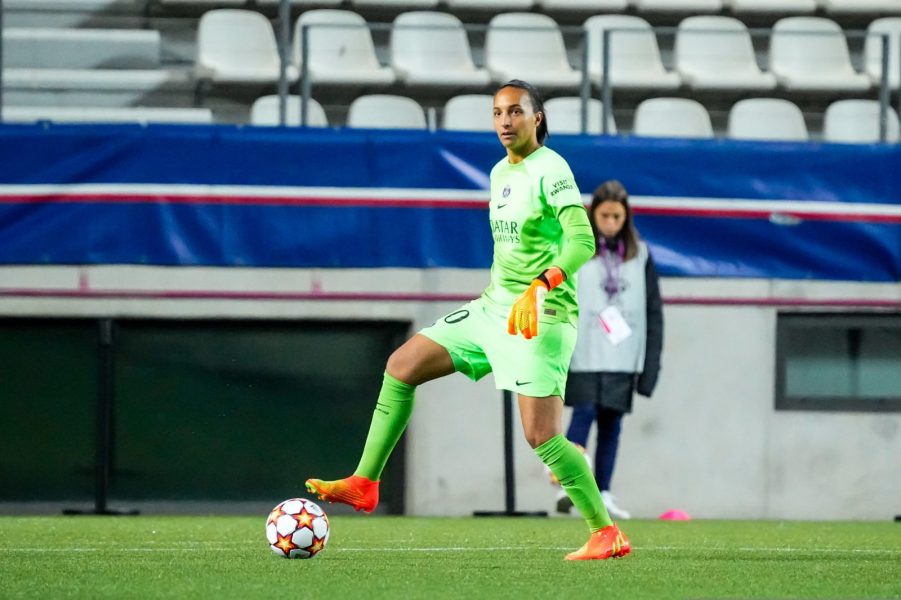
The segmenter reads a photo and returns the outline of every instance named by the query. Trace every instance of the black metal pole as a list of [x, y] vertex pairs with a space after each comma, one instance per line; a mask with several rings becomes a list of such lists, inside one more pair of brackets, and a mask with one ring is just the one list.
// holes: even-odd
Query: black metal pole
[[612, 81], [610, 71], [611, 65], [610, 48], [611, 44], [610, 40], [611, 30], [605, 29], [602, 34], [602, 78], [601, 82], [602, 94], [601, 130], [603, 135], [607, 135], [612, 133], [609, 129], [608, 123], [612, 109]]
[[286, 105], [288, 92], [287, 69], [290, 59], [289, 55], [290, 35], [290, 11], [289, 0], [280, 0], [278, 16], [279, 26], [278, 46], [280, 62], [278, 87], [279, 107], [279, 126], [286, 126]]
[[305, 128], [308, 124], [308, 118], [309, 104], [312, 89], [311, 74], [309, 63], [309, 37], [311, 28], [309, 24], [301, 26], [301, 68], [299, 84], [300, 86], [300, 125]]
[[505, 484], [505, 506], [508, 513], [515, 511], [516, 502], [515, 495], [514, 447], [513, 446], [513, 416], [512, 393], [508, 390], [503, 390], [504, 420], [504, 462]]
[[513, 420], [514, 416], [513, 405], [513, 394], [508, 390], [503, 390], [504, 445], [505, 511], [475, 511], [473, 515], [479, 517], [503, 516], [512, 517], [521, 517], [525, 516], [538, 517], [547, 517], [547, 511], [516, 511], [513, 433]]
[[115, 323], [110, 317], [98, 320], [98, 361], [97, 394], [95, 417], [95, 496], [94, 509], [85, 511], [81, 510], [65, 509], [64, 514], [74, 515], [83, 514], [110, 515], [138, 515], [138, 510], [115, 511], [108, 508], [109, 488], [113, 462], [115, 389], [114, 336]]
[[95, 511], [100, 514], [106, 513], [111, 469], [112, 433], [112, 412], [114, 389], [113, 324], [111, 319], [100, 319], [99, 324], [99, 340], [98, 357], [99, 361], [96, 424], [96, 463], [95, 486]]
[[580, 92], [581, 102], [580, 106], [581, 110], [580, 117], [580, 132], [585, 135], [588, 131], [588, 111], [589, 101], [591, 94], [591, 84], [588, 65], [589, 59], [588, 46], [590, 33], [586, 30], [582, 34], [582, 75]]

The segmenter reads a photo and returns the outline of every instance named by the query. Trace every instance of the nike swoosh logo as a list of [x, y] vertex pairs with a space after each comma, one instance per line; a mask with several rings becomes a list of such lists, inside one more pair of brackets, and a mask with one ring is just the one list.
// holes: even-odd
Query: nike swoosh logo
[[497, 209], [501, 209], [508, 205], [510, 203], [505, 203], [503, 204], [499, 204], [497, 205]]
[[532, 383], [531, 381], [521, 382], [518, 380], [516, 380], [515, 383], [518, 386], [526, 385]]

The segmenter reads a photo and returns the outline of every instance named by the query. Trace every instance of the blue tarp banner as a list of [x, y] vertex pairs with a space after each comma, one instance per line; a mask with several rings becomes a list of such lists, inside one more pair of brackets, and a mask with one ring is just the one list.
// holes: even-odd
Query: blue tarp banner
[[[493, 134], [443, 132], [292, 129], [221, 126], [0, 125], [0, 264], [126, 264], [292, 267], [439, 267], [486, 268], [491, 262], [491, 238], [487, 222], [488, 172], [505, 153]], [[568, 160], [584, 195], [610, 177], [623, 181], [632, 195], [638, 228], [651, 247], [661, 273], [671, 276], [749, 277], [867, 281], [901, 281], [901, 145], [834, 145], [551, 135], [547, 143]]]

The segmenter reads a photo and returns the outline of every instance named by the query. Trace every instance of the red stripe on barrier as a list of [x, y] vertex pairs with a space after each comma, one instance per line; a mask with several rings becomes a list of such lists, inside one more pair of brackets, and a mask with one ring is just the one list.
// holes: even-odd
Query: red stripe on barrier
[[488, 209], [488, 196], [483, 200], [377, 198], [266, 196], [174, 194], [160, 193], [149, 194], [101, 193], [42, 193], [40, 194], [0, 194], [0, 203], [21, 204], [78, 203], [90, 203], [139, 204], [143, 203], [162, 204], [275, 206], [319, 206], [342, 207], [398, 207], [458, 209]]
[[674, 207], [648, 207], [634, 206], [633, 210], [636, 215], [717, 218], [755, 219], [772, 220], [778, 223], [788, 225], [798, 224], [784, 220], [795, 221], [813, 220], [818, 221], [895, 223], [901, 223], [901, 214], [839, 212], [815, 211], [799, 211], [795, 210], [787, 211], [752, 209], [741, 209]]
[[[222, 195], [155, 193], [63, 193], [0, 194], [0, 203], [17, 204], [86, 203], [142, 204], [147, 203], [202, 205], [291, 206], [360, 207], [422, 208], [453, 209], [488, 209], [487, 191], [485, 199], [390, 198], [284, 196]], [[695, 207], [687, 206], [643, 206], [637, 204], [632, 207], [636, 215], [685, 217], [771, 220], [780, 224], [791, 225], [804, 220], [848, 222], [901, 223], [901, 214], [886, 213], [817, 211], [809, 210], [769, 210], [749, 208]]]
[[[75, 299], [113, 299], [136, 300], [150, 299], [191, 300], [285, 301], [349, 301], [404, 302], [464, 302], [474, 299], [479, 294], [438, 293], [323, 292], [319, 291], [301, 292], [266, 292], [199, 290], [115, 290], [48, 288], [0, 288], [0, 297], [58, 298]], [[664, 298], [664, 304], [680, 306], [762, 306], [776, 307], [863, 308], [901, 310], [901, 299], [822, 298], [818, 299], [779, 297], [770, 298], [673, 296]]]

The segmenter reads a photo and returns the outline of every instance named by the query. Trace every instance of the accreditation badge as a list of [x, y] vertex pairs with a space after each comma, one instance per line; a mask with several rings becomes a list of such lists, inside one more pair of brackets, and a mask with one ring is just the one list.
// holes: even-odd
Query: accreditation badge
[[632, 330], [617, 307], [611, 304], [601, 312], [599, 318], [600, 325], [609, 340], [613, 345], [617, 345], [626, 339], [632, 334]]

